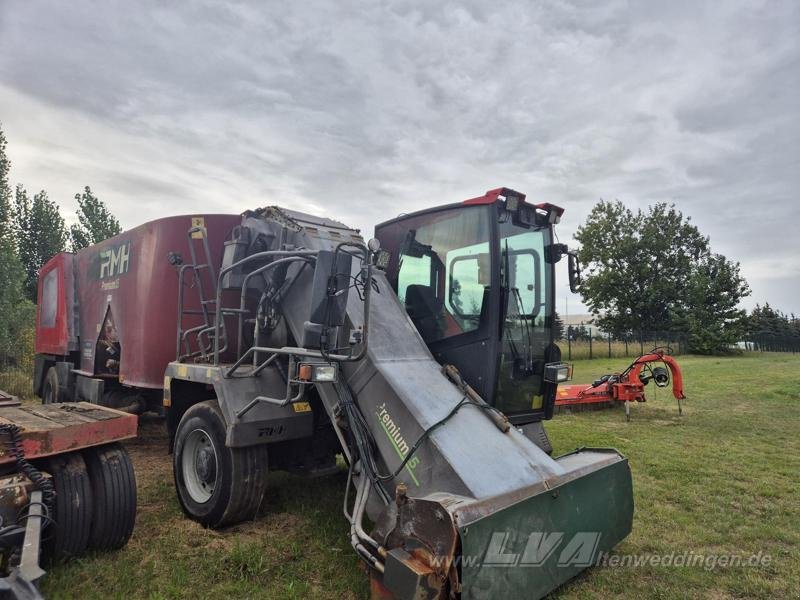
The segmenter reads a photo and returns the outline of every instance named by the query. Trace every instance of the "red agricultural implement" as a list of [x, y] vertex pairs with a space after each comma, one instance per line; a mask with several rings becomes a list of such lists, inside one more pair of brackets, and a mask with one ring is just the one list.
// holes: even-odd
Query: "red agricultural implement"
[[134, 473], [128, 454], [118, 442], [136, 436], [137, 416], [84, 402], [24, 407], [19, 400], [0, 391], [0, 572], [0, 598], [40, 598], [36, 583], [44, 574], [39, 557], [52, 564], [81, 554], [88, 550], [110, 550], [123, 546], [131, 535], [136, 513], [136, 493]]
[[[559, 386], [555, 402], [557, 411], [590, 409], [609, 407], [621, 402], [625, 405], [626, 419], [630, 420], [630, 402], [646, 402], [645, 387], [652, 380], [658, 388], [667, 387], [672, 377], [672, 392], [678, 403], [679, 414], [683, 413], [680, 401], [685, 398], [681, 371], [676, 360], [661, 349], [655, 349], [649, 353], [638, 357], [621, 373], [605, 375], [591, 384]], [[658, 366], [653, 366], [654, 363], [662, 363]]]

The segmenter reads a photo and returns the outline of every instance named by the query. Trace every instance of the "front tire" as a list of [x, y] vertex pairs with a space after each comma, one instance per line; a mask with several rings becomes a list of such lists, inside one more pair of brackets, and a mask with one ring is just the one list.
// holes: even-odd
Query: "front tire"
[[216, 400], [209, 400], [194, 405], [185, 412], [177, 428], [173, 457], [173, 471], [178, 498], [185, 513], [191, 518], [208, 527], [219, 528], [255, 517], [266, 489], [268, 465], [267, 450], [265, 444], [243, 448], [230, 448], [225, 445], [226, 423]]

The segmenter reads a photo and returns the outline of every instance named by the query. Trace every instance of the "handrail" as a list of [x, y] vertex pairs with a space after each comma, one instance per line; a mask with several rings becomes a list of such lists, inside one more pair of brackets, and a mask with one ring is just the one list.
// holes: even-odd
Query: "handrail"
[[235, 269], [249, 262], [260, 259], [275, 256], [291, 256], [295, 257], [304, 256], [313, 256], [317, 254], [317, 251], [309, 250], [297, 250], [293, 251], [279, 250], [259, 252], [246, 257], [222, 269], [219, 274], [217, 283], [216, 296], [216, 316], [214, 324], [214, 365], [218, 367], [220, 350], [219, 345], [219, 338], [221, 314], [221, 310], [222, 282], [225, 275]]

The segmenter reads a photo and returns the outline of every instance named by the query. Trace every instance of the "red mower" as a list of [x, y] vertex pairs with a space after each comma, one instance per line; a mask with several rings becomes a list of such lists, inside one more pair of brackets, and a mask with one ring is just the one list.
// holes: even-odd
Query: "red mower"
[[[673, 396], [678, 400], [678, 412], [682, 415], [681, 400], [685, 398], [681, 371], [676, 360], [661, 348], [657, 348], [637, 358], [621, 373], [605, 375], [591, 384], [559, 386], [555, 404], [557, 411], [578, 410], [610, 407], [621, 401], [625, 407], [626, 419], [630, 421], [630, 402], [645, 402], [645, 386], [652, 380], [658, 388], [663, 388], [669, 385], [671, 373]], [[652, 363], [662, 363], [656, 367]]]

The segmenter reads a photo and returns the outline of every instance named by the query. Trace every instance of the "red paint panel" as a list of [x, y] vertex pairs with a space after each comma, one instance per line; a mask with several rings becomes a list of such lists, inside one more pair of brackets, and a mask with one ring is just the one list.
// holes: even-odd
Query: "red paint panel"
[[36, 322], [36, 331], [35, 349], [37, 353], [64, 355], [70, 351], [70, 337], [75, 344], [74, 332], [71, 332], [67, 309], [74, 302], [73, 253], [60, 253], [48, 261], [40, 270]]
[[[119, 376], [121, 382], [132, 387], [161, 389], [166, 365], [175, 358], [178, 302], [178, 270], [167, 261], [169, 252], [177, 252], [188, 263], [191, 257], [187, 234], [195, 219], [201, 219], [207, 230], [212, 265], [217, 272], [223, 256], [224, 243], [232, 228], [241, 223], [241, 215], [188, 215], [164, 218], [147, 223], [73, 254], [63, 253], [55, 256], [41, 269], [37, 315], [36, 353], [63, 356], [78, 350], [80, 355], [79, 370], [95, 375], [95, 354], [99, 333], [108, 310], [112, 313], [121, 348]], [[187, 287], [186, 308], [193, 311], [200, 308], [196, 290]], [[57, 298], [55, 315], [43, 309], [47, 295]], [[47, 289], [46, 280], [50, 272], [55, 272], [55, 287]], [[205, 262], [200, 240], [194, 240], [199, 260]], [[199, 324], [199, 320], [189, 317], [183, 323], [188, 327]], [[211, 281], [206, 279], [206, 295], [213, 296]]]
[[[165, 366], [175, 358], [178, 302], [178, 271], [167, 260], [169, 252], [179, 253], [187, 263], [192, 261], [187, 233], [192, 226], [192, 218], [202, 218], [208, 233], [212, 264], [217, 272], [221, 263], [225, 240], [233, 227], [241, 223], [240, 215], [184, 215], [156, 220], [127, 231], [115, 237], [80, 251], [75, 258], [75, 276], [79, 310], [81, 371], [94, 373], [94, 361], [99, 330], [109, 309], [112, 313], [121, 348], [119, 374], [121, 383], [133, 387], [162, 389]], [[195, 290], [188, 287], [189, 276], [187, 275], [186, 308], [197, 310], [199, 305]], [[199, 260], [204, 261], [200, 240], [195, 241]], [[207, 296], [212, 294], [210, 284], [206, 286]]]
[[79, 425], [74, 425], [30, 435], [23, 434], [23, 448], [26, 458], [30, 459], [43, 457], [136, 437], [137, 431], [137, 419], [135, 415]]
[[[138, 424], [138, 418], [134, 415], [86, 403], [77, 403], [70, 406], [86, 408], [93, 413], [101, 412], [112, 418], [87, 417], [85, 413], [70, 413], [58, 415], [58, 407], [65, 406], [56, 404], [48, 405], [38, 413], [25, 414], [12, 409], [0, 411], [0, 422], [17, 424], [21, 428], [22, 447], [26, 458], [30, 460], [136, 437]], [[11, 463], [14, 459], [3, 449], [0, 453], [0, 464]], [[84, 422], [76, 422], [77, 418]]]
[[526, 195], [504, 187], [487, 191], [485, 195], [463, 201], [463, 204], [468, 205], [474, 205], [491, 204], [498, 200], [498, 196], [512, 193], [518, 196], [521, 200], [525, 200]]

